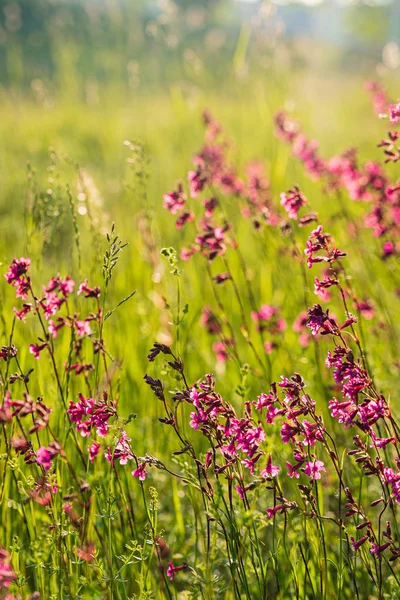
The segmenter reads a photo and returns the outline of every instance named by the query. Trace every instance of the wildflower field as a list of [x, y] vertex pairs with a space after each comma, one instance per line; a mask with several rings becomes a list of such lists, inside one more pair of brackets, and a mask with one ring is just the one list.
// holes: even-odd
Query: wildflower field
[[[28, 90], [18, 67], [18, 45], [8, 42], [8, 79], [0, 75], [0, 271], [0, 384], [0, 597], [8, 600], [87, 599], [133, 600], [400, 599], [400, 407], [397, 394], [400, 371], [400, 182], [398, 172], [400, 153], [400, 86], [395, 77], [336, 72], [326, 76], [291, 67], [284, 78], [279, 60], [243, 76], [243, 66], [253, 50], [242, 29], [222, 80], [217, 66], [197, 70], [195, 59], [164, 73], [169, 85], [149, 83], [128, 89], [106, 79], [82, 94], [79, 68], [71, 73], [61, 47], [56, 47], [55, 81], [46, 85], [36, 77]], [[15, 4], [9, 4], [5, 16], [15, 23]]]

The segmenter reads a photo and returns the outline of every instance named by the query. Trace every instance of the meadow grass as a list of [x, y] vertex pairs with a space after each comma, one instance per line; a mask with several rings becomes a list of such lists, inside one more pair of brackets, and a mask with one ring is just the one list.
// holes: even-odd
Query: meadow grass
[[[51, 277], [71, 275], [78, 285], [87, 277], [91, 288], [101, 286], [100, 300], [73, 296], [67, 309], [70, 316], [103, 310], [103, 317], [131, 294], [104, 322], [98, 317], [91, 322], [92, 334], [83, 338], [83, 355], [75, 344], [79, 337], [72, 326], [47, 341], [39, 318], [29, 313], [26, 324], [14, 319], [13, 307], [22, 305], [4, 279], [1, 285], [1, 344], [18, 348], [17, 359], [3, 360], [1, 374], [4, 387], [16, 401], [26, 392], [52, 409], [49, 425], [32, 437], [34, 451], [57, 440], [63, 450], [56, 453], [48, 470], [34, 458], [25, 465], [24, 456], [11, 449], [11, 437], [23, 437], [19, 419], [3, 419], [0, 545], [8, 551], [17, 579], [11, 578], [10, 593], [24, 597], [39, 591], [41, 598], [395, 598], [399, 596], [396, 564], [371, 555], [364, 545], [359, 555], [349, 545], [361, 517], [344, 519], [345, 486], [350, 487], [358, 503], [371, 502], [383, 494], [378, 477], [370, 478], [347, 455], [353, 436], [332, 418], [327, 404], [335, 393], [332, 376], [322, 363], [333, 342], [328, 336], [303, 348], [292, 326], [299, 313], [319, 301], [313, 292], [313, 273], [304, 270], [303, 252], [310, 230], [266, 226], [258, 230], [240, 213], [239, 200], [232, 194], [222, 195], [224, 216], [231, 223], [241, 254], [232, 248], [209, 263], [197, 254], [188, 263], [160, 250], [172, 247], [178, 253], [194, 239], [190, 224], [177, 231], [174, 217], [163, 208], [163, 196], [184, 179], [203, 140], [202, 108], [209, 107], [233, 143], [228, 155], [242, 178], [247, 160], [261, 160], [270, 183], [271, 204], [284, 219], [279, 194], [297, 183], [326, 230], [333, 234], [336, 246], [347, 253], [340, 281], [359, 299], [370, 299], [376, 312], [373, 321], [362, 319], [358, 335], [374, 388], [385, 395], [396, 415], [396, 384], [398, 380], [398, 259], [382, 261], [382, 243], [363, 224], [367, 204], [351, 202], [344, 191], [326, 193], [321, 182], [310, 181], [288, 146], [274, 135], [273, 115], [291, 98], [296, 97], [296, 114], [308, 136], [320, 138], [322, 155], [330, 156], [356, 144], [362, 160], [382, 157], [376, 145], [385, 134], [385, 124], [375, 119], [361, 80], [342, 77], [338, 93], [336, 79], [324, 81], [294, 74], [283, 83], [275, 73], [272, 82], [257, 81], [188, 96], [177, 86], [156, 95], [142, 92], [125, 98], [106, 88], [98, 105], [90, 106], [59, 94], [51, 107], [38, 106], [15, 90], [3, 91], [0, 108], [1, 252], [4, 274], [15, 257], [30, 256], [29, 272], [37, 299]], [[240, 416], [246, 403], [269, 391], [271, 382], [300, 373], [340, 452], [337, 462], [343, 470], [343, 488], [332, 467], [314, 483], [302, 474], [303, 491], [282, 473], [292, 452], [281, 440], [279, 426], [269, 426], [263, 449], [281, 469], [282, 483], [251, 486], [243, 503], [234, 486], [244, 477], [239, 462], [226, 479], [209, 475], [214, 491], [200, 489], [208, 480], [193, 457], [204, 463], [210, 441], [189, 426], [191, 409], [180, 399], [174, 410], [178, 432], [158, 420], [168, 416], [143, 379], [146, 373], [165, 382], [166, 405], [187, 380], [189, 388], [208, 373], [215, 373], [216, 389]], [[105, 390], [112, 410], [109, 432], [94, 463], [88, 461], [88, 443], [69, 422], [65, 407], [81, 393], [98, 401]], [[222, 323], [234, 333], [236, 358], [218, 362], [212, 347], [216, 341], [200, 323], [203, 308], [209, 305]], [[271, 335], [277, 347], [267, 356], [251, 313], [265, 304], [278, 307], [288, 329]], [[132, 440], [128, 465], [103, 459], [108, 445], [114, 453], [122, 428]], [[124, 246], [110, 278], [110, 260], [102, 269], [113, 225]], [[73, 362], [74, 353], [95, 367], [87, 376], [66, 375], [63, 363]], [[266, 513], [281, 493], [302, 508], [269, 518]], [[167, 353], [149, 365], [147, 357], [155, 341], [172, 348], [174, 359]], [[341, 324], [346, 317], [339, 293], [328, 306]], [[233, 279], [217, 289], [209, 278], [228, 269]], [[387, 517], [379, 517], [379, 507], [370, 511], [380, 540]], [[49, 344], [36, 361], [29, 348], [40, 338]], [[147, 463], [148, 477], [142, 482], [130, 472]], [[93, 341], [104, 338], [106, 354], [92, 353]], [[393, 510], [392, 535], [396, 541], [396, 504], [386, 512]], [[396, 180], [396, 165], [388, 164], [390, 179]], [[199, 219], [200, 202], [191, 201]], [[16, 372], [20, 376], [11, 385], [8, 377]]]

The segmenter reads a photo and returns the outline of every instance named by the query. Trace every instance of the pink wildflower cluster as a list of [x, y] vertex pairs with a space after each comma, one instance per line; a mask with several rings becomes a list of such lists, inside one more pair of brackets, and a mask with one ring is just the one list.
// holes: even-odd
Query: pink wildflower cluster
[[[261, 163], [249, 163], [246, 172], [246, 179], [240, 178], [232, 164], [227, 160], [228, 141], [221, 139], [222, 128], [212, 117], [207, 110], [204, 115], [204, 122], [206, 127], [203, 146], [193, 158], [194, 169], [187, 174], [188, 194], [184, 190], [183, 186], [180, 182], [174, 190], [164, 195], [164, 207], [174, 215], [178, 215], [175, 226], [180, 229], [188, 223], [195, 222], [197, 233], [190, 247], [181, 249], [181, 259], [188, 260], [192, 255], [200, 252], [210, 261], [225, 254], [228, 246], [236, 246], [228, 232], [231, 230], [231, 224], [227, 222], [220, 208], [220, 201], [216, 194], [235, 196], [243, 201], [242, 214], [247, 218], [252, 219], [255, 227], [259, 228], [262, 223], [276, 224], [280, 221], [272, 207], [272, 200], [268, 181], [263, 172]], [[188, 196], [196, 200], [195, 204], [201, 205], [202, 216], [197, 218], [194, 211], [187, 206]], [[196, 201], [202, 195], [201, 202]]]
[[[300, 375], [295, 374], [289, 379], [284, 376], [278, 386], [273, 383], [270, 394], [262, 394], [254, 404], [257, 411], [265, 414], [265, 419], [268, 424], [274, 424], [277, 417], [284, 418], [281, 427], [281, 438], [284, 443], [291, 443], [293, 447], [294, 464], [286, 462], [287, 473], [289, 477], [299, 479], [301, 471], [312, 480], [321, 479], [321, 473], [325, 471], [324, 462], [320, 460], [314, 455], [310, 454], [307, 450], [318, 442], [324, 442], [325, 430], [322, 420], [315, 412], [315, 402], [304, 391], [304, 383]], [[284, 397], [280, 400], [278, 392], [279, 387], [284, 393]]]
[[6, 282], [16, 288], [16, 296], [26, 300], [30, 289], [30, 278], [26, 274], [31, 263], [31, 260], [28, 258], [22, 258], [18, 259], [14, 259], [7, 272], [5, 275]]
[[50, 415], [52, 411], [43, 402], [42, 398], [35, 399], [25, 392], [22, 400], [12, 400], [10, 392], [7, 390], [0, 409], [0, 423], [6, 423], [11, 422], [13, 418], [18, 419], [31, 415], [31, 426], [28, 431], [29, 434], [37, 432], [47, 427]]
[[[330, 264], [345, 256], [345, 253], [332, 246], [332, 239], [330, 235], [323, 232], [322, 224], [318, 226], [315, 230], [313, 230], [307, 241], [306, 246], [305, 253], [307, 257], [307, 265], [310, 269], [314, 263], [325, 262]], [[319, 253], [323, 251], [323, 255]], [[324, 286], [329, 288], [329, 285]]]
[[91, 398], [86, 398], [81, 394], [77, 395], [79, 399], [76, 403], [71, 400], [68, 409], [68, 413], [72, 422], [76, 424], [76, 428], [82, 437], [90, 437], [92, 429], [96, 429], [96, 434], [101, 437], [105, 437], [108, 433], [109, 429], [108, 423], [111, 417], [116, 416], [116, 408], [114, 403], [108, 399], [108, 395], [105, 391], [102, 398], [98, 400]]
[[[66, 326], [74, 331], [76, 338], [92, 337], [92, 332], [91, 322], [101, 323], [103, 313], [98, 305], [96, 312], [91, 312], [86, 318], [82, 318], [76, 313], [63, 316], [59, 314], [62, 308], [68, 306], [68, 298], [74, 291], [75, 283], [68, 275], [63, 278], [59, 276], [52, 277], [47, 285], [43, 287], [43, 297], [36, 297], [29, 278], [26, 274], [30, 265], [30, 259], [22, 258], [18, 260], [14, 259], [5, 276], [8, 283], [16, 287], [16, 295], [25, 300], [30, 292], [33, 302], [25, 302], [20, 310], [13, 308], [18, 320], [25, 322], [27, 314], [34, 311], [42, 316], [41, 321], [42, 328], [47, 320], [47, 332], [44, 328], [44, 338], [39, 338], [38, 342], [29, 345], [29, 352], [38, 360], [43, 350], [48, 349], [53, 353], [51, 339], [57, 339], [60, 330]], [[82, 295], [86, 298], [93, 298], [98, 300], [100, 293], [100, 287], [89, 288], [87, 278], [79, 287], [77, 294]], [[94, 365], [84, 364], [78, 361], [66, 366], [67, 370], [72, 371], [78, 374], [92, 370]], [[100, 341], [93, 340], [95, 354], [102, 351]], [[75, 344], [75, 354], [79, 359], [80, 349], [80, 344]]]
[[17, 576], [11, 565], [10, 560], [10, 556], [8, 552], [0, 547], [0, 588], [8, 588], [12, 583], [16, 581]]
[[[291, 120], [283, 111], [275, 117], [276, 135], [292, 146], [293, 154], [300, 159], [313, 179], [324, 179], [327, 191], [339, 194], [344, 190], [352, 200], [367, 202], [371, 207], [364, 218], [365, 226], [371, 229], [374, 236], [382, 238], [382, 258], [388, 258], [399, 251], [397, 240], [400, 236], [400, 198], [398, 181], [391, 181], [378, 161], [370, 161], [360, 164], [356, 150], [352, 148], [327, 160], [319, 159], [316, 142], [309, 142], [300, 131], [299, 125]], [[373, 93], [377, 110], [382, 114], [389, 113], [391, 123], [395, 125], [400, 121], [400, 104], [389, 104], [382, 88], [377, 84], [370, 84], [368, 89]], [[400, 157], [398, 144], [399, 132], [390, 130], [387, 139], [382, 140], [379, 145], [385, 152], [385, 162], [397, 162]], [[282, 198], [282, 203], [293, 219], [297, 211], [290, 208], [295, 200], [294, 196], [285, 194]]]
[[276, 135], [287, 143], [291, 145], [293, 155], [299, 159], [303, 163], [306, 170], [313, 179], [318, 179], [323, 176], [326, 171], [326, 166], [325, 162], [318, 154], [319, 143], [315, 140], [310, 140], [301, 132], [298, 124], [290, 118], [284, 111], [279, 111], [275, 117]]

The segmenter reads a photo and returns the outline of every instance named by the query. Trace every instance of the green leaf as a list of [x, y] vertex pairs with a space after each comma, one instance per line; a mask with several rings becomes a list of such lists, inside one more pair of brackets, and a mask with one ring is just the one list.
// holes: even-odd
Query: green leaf
[[110, 311], [107, 312], [104, 318], [104, 322], [123, 304], [136, 294], [136, 290], [135, 290], [118, 303], [116, 307]]

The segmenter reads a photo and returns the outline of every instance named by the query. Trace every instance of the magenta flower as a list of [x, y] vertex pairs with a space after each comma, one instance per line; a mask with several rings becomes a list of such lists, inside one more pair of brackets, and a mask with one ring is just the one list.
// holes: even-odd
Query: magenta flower
[[180, 254], [180, 258], [185, 261], [187, 261], [195, 254], [200, 251], [200, 247], [198, 245], [194, 244], [189, 248], [182, 248]]
[[101, 438], [108, 434], [108, 421], [115, 413], [115, 407], [112, 402], [107, 402], [107, 397], [100, 400], [96, 400], [92, 398], [85, 398], [82, 394], [78, 394], [79, 401], [75, 403], [71, 400], [67, 411], [69, 413], [71, 421], [77, 423], [76, 428], [82, 437], [89, 437], [91, 432], [92, 427], [96, 428], [96, 432]]
[[13, 310], [17, 319], [24, 322], [26, 321], [26, 315], [30, 313], [33, 309], [33, 305], [29, 303], [25, 303], [24, 302], [23, 307], [19, 312], [15, 306]]
[[272, 478], [278, 475], [281, 469], [277, 466], [273, 465], [272, 461], [272, 457], [270, 454], [267, 461], [267, 466], [262, 470], [261, 470], [260, 474], [263, 478], [267, 478], [271, 477]]
[[142, 463], [138, 465], [138, 466], [132, 473], [133, 476], [138, 478], [140, 481], [144, 481], [146, 478], [148, 474], [147, 470], [146, 469], [146, 465], [143, 463]]
[[378, 560], [381, 558], [381, 553], [385, 551], [391, 544], [390, 542], [387, 542], [379, 546], [379, 545], [374, 542], [371, 543], [370, 551], [371, 555], [375, 556]]
[[222, 328], [217, 318], [209, 306], [205, 306], [202, 312], [200, 322], [201, 326], [206, 327], [208, 334], [218, 334], [222, 332]]
[[268, 517], [271, 518], [272, 518], [276, 515], [275, 514], [282, 512], [283, 507], [284, 508], [283, 504], [280, 504], [270, 508], [267, 508], [266, 512]]
[[389, 117], [391, 122], [395, 124], [399, 122], [400, 120], [400, 101], [399, 99], [397, 104], [390, 104], [389, 107]]
[[19, 259], [14, 259], [7, 272], [5, 276], [7, 283], [15, 285], [15, 281], [16, 282], [20, 281], [21, 277], [26, 273], [32, 261], [28, 258], [21, 258]]
[[241, 500], [243, 500], [245, 496], [244, 495], [244, 488], [240, 486], [236, 485], [235, 487], [236, 491], [238, 494]]
[[270, 305], [265, 304], [261, 306], [261, 307], [257, 312], [255, 311], [252, 312], [251, 315], [252, 320], [257, 322], [264, 321], [268, 321], [277, 314], [278, 309], [277, 308]]
[[322, 330], [325, 332], [331, 331], [335, 323], [329, 316], [328, 311], [324, 311], [320, 304], [315, 304], [313, 307], [308, 309], [308, 317], [307, 321], [306, 326], [311, 329], [312, 335], [314, 336]]
[[195, 215], [192, 211], [186, 211], [179, 216], [176, 221], [176, 227], [178, 230], [182, 229], [182, 228], [186, 223], [193, 222]]
[[46, 448], [41, 446], [42, 447], [39, 447], [36, 453], [37, 458], [36, 461], [39, 464], [43, 466], [46, 471], [50, 469], [52, 464], [51, 460], [51, 456], [49, 452]]
[[306, 465], [304, 469], [304, 473], [311, 479], [316, 480], [321, 479], [321, 472], [326, 472], [323, 461], [317, 460], [312, 461], [306, 462]]
[[42, 465], [45, 471], [47, 471], [51, 468], [52, 464], [52, 460], [60, 453], [61, 449], [59, 445], [55, 442], [51, 442], [47, 448], [42, 446], [40, 446], [36, 452], [36, 460], [37, 464]]
[[200, 409], [196, 412], [194, 412], [190, 413], [191, 421], [190, 419], [189, 425], [194, 429], [198, 429], [202, 424], [207, 422], [208, 418], [204, 410]]
[[196, 198], [201, 191], [205, 188], [209, 181], [207, 175], [200, 169], [196, 169], [198, 170], [193, 170], [189, 171], [187, 177], [189, 185], [190, 192], [191, 198]]
[[12, 567], [10, 563], [10, 556], [8, 552], [0, 547], [0, 588], [8, 588], [12, 583], [16, 581], [17, 576]]
[[109, 446], [105, 454], [106, 459], [110, 464], [114, 465], [115, 460], [119, 460], [120, 464], [123, 465], [127, 464], [129, 460], [133, 460], [134, 456], [129, 443], [131, 440], [127, 435], [127, 433], [123, 430], [121, 430], [119, 439], [113, 451]]
[[278, 409], [271, 405], [267, 407], [266, 416], [266, 422], [269, 424], [273, 424], [276, 417], [280, 415], [284, 414], [285, 410], [283, 409]]
[[101, 291], [99, 287], [97, 286], [91, 289], [88, 285], [88, 279], [85, 279], [83, 283], [79, 286], [77, 294], [80, 295], [84, 295], [85, 298], [99, 298], [100, 296]]
[[383, 254], [383, 258], [387, 258], [395, 253], [396, 249], [396, 247], [393, 242], [390, 241], [386, 241], [383, 245], [382, 250]]
[[49, 333], [54, 339], [57, 338], [59, 330], [65, 325], [65, 323], [64, 319], [60, 318], [58, 318], [56, 324], [51, 318], [48, 322], [48, 331]]
[[171, 581], [174, 579], [176, 573], [186, 568], [186, 565], [174, 566], [172, 562], [169, 562], [168, 568], [166, 573], [167, 577], [169, 577]]
[[222, 363], [226, 362], [229, 358], [229, 346], [233, 346], [233, 340], [222, 340], [213, 344], [212, 348], [215, 352], [217, 361]]
[[79, 337], [89, 336], [92, 334], [92, 330], [91, 330], [89, 321], [85, 320], [78, 320], [76, 321], [75, 322], [75, 328], [77, 333]]
[[40, 355], [40, 352], [48, 345], [47, 342], [45, 342], [41, 344], [30, 344], [29, 349], [30, 353], [34, 355], [35, 359], [39, 359]]
[[187, 197], [183, 190], [182, 184], [179, 182], [177, 189], [171, 192], [164, 195], [163, 198], [163, 202], [164, 208], [171, 212], [173, 214], [175, 214], [184, 208]]
[[229, 273], [222, 273], [220, 274], [219, 274], [214, 277], [213, 278], [217, 285], [220, 285], [231, 279], [231, 277]]
[[300, 209], [307, 204], [307, 200], [296, 185], [294, 188], [290, 190], [285, 193], [282, 192], [280, 195], [281, 200], [281, 204], [285, 209], [290, 219], [297, 220]]
[[290, 478], [294, 478], [299, 479], [300, 475], [299, 471], [298, 470], [299, 466], [301, 466], [302, 462], [298, 463], [294, 465], [287, 461], [286, 463], [287, 473]]
[[281, 433], [282, 441], [285, 443], [292, 441], [299, 432], [299, 428], [291, 426], [289, 423], [285, 422], [282, 424]]
[[269, 341], [265, 341], [264, 344], [264, 350], [267, 355], [272, 354], [273, 351], [277, 348], [277, 344], [275, 342]]
[[89, 449], [89, 460], [92, 462], [94, 462], [95, 458], [98, 456], [101, 446], [99, 442], [93, 441]]
[[350, 539], [352, 548], [355, 552], [359, 550], [362, 545], [369, 539], [368, 536], [364, 536], [360, 538], [360, 539], [356, 541], [354, 537], [351, 536]]

